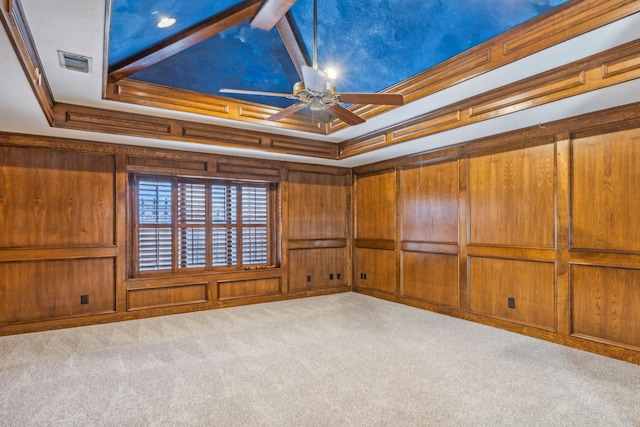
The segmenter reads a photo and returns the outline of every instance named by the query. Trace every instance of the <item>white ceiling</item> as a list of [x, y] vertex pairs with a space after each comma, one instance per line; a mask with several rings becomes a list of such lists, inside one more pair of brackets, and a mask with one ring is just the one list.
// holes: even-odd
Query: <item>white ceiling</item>
[[[27, 20], [48, 81], [56, 101], [94, 107], [166, 117], [336, 142], [357, 137], [507, 84], [640, 38], [640, 14], [636, 14], [526, 58], [371, 119], [361, 125], [346, 128], [329, 136], [320, 136], [268, 126], [263, 126], [102, 100], [104, 27], [106, 6], [104, 0], [62, 0], [58, 1], [22, 0]], [[640, 101], [640, 79], [445, 132], [418, 139], [338, 161], [197, 144], [69, 130], [49, 127], [15, 54], [6, 33], [2, 30], [0, 34], [0, 59], [2, 74], [0, 81], [0, 131], [74, 138], [92, 141], [173, 149], [351, 167], [459, 143], [473, 139], [550, 121]], [[66, 70], [59, 66], [58, 50], [87, 56], [93, 58], [93, 71], [87, 74]]]

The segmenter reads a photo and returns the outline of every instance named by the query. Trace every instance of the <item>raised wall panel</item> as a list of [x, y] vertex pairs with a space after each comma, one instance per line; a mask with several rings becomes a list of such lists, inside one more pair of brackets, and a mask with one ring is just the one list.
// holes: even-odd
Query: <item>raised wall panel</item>
[[175, 306], [187, 304], [202, 303], [207, 301], [207, 282], [202, 283], [197, 283], [171, 286], [154, 288], [148, 288], [132, 289], [128, 291], [128, 310], [135, 310]]
[[361, 239], [380, 239], [393, 240], [395, 237], [395, 172], [392, 170], [370, 175], [358, 176], [355, 189], [355, 208], [356, 238]]
[[[115, 291], [114, 258], [98, 258], [91, 259], [12, 262], [0, 263], [0, 324], [27, 322], [102, 313], [115, 311]], [[89, 304], [81, 304], [81, 295], [89, 295]]]
[[356, 263], [354, 268], [355, 286], [382, 291], [388, 293], [395, 293], [395, 255], [393, 250], [364, 248], [356, 248]]
[[347, 237], [347, 221], [349, 209], [347, 205], [347, 177], [343, 175], [333, 175], [317, 173], [289, 172], [289, 235], [289, 239], [331, 239]]
[[[346, 247], [336, 248], [298, 249], [289, 251], [289, 291], [292, 292], [312, 289], [334, 287], [347, 285], [347, 251]], [[333, 278], [329, 278], [332, 273]], [[339, 273], [340, 279], [337, 278]]]
[[572, 143], [572, 167], [571, 208], [572, 212], [571, 231], [573, 248], [640, 252], [640, 223], [638, 216], [640, 209], [640, 129], [618, 132], [575, 139]]
[[571, 265], [572, 314], [572, 332], [578, 335], [625, 345], [640, 348], [640, 270], [634, 269], [579, 265]]
[[402, 240], [445, 243], [458, 243], [458, 163], [456, 159], [444, 162], [421, 165], [404, 169], [401, 176], [402, 204]]
[[515, 247], [554, 248], [555, 244], [555, 144], [546, 144], [500, 152], [478, 153], [468, 157], [468, 194], [469, 244], [494, 245]]
[[0, 247], [60, 247], [114, 245], [115, 191], [115, 161], [113, 156], [35, 148], [0, 146]]
[[426, 253], [403, 251], [402, 256], [401, 296], [413, 298], [432, 303], [458, 308], [458, 255]]
[[[555, 330], [556, 326], [555, 315], [555, 297], [556, 293], [555, 278], [555, 264], [551, 262], [475, 257], [468, 257], [468, 283], [469, 311], [476, 313], [550, 330]], [[508, 308], [508, 298], [513, 298], [515, 302], [515, 308]]]
[[272, 278], [249, 279], [237, 280], [221, 280], [217, 282], [218, 290], [218, 299], [219, 301], [262, 296], [278, 294], [282, 293], [281, 277], [274, 277]]

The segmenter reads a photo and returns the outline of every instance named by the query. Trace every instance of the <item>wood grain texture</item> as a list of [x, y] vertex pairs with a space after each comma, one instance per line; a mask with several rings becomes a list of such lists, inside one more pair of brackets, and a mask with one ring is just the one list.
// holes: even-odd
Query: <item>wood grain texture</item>
[[640, 41], [636, 40], [599, 53], [495, 89], [425, 113], [413, 119], [340, 143], [339, 158], [345, 158], [410, 140], [509, 114], [636, 79], [640, 77]]
[[217, 281], [218, 295], [218, 300], [220, 301], [237, 299], [260, 296], [282, 294], [282, 285], [280, 276], [271, 278], [262, 278], [250, 280], [221, 280]]
[[206, 283], [194, 283], [154, 288], [136, 289], [132, 289], [128, 291], [128, 310], [138, 310], [162, 307], [168, 307], [180, 305], [203, 303], [207, 302], [207, 292], [208, 284]]
[[444, 162], [425, 164], [403, 169], [401, 173], [402, 241], [413, 241], [458, 244], [458, 174], [458, 161], [455, 159]]
[[115, 162], [113, 156], [78, 153], [32, 148], [0, 147], [0, 248], [93, 246], [114, 245], [115, 191]]
[[288, 210], [289, 216], [288, 232], [290, 240], [315, 239], [321, 240], [332, 239], [346, 239], [348, 215], [349, 210], [348, 204], [348, 194], [347, 177], [343, 175], [336, 175], [313, 173], [289, 172], [288, 178], [289, 186]]
[[394, 294], [396, 289], [395, 280], [396, 275], [395, 262], [395, 253], [393, 250], [362, 248], [356, 248], [355, 251], [354, 286], [377, 290], [387, 293]]
[[599, 266], [571, 265], [572, 317], [572, 330], [573, 334], [620, 345], [632, 347], [640, 351], [640, 283], [640, 270]]
[[637, 214], [640, 210], [640, 143], [640, 129], [626, 131], [581, 138], [572, 141], [571, 160], [572, 171], [571, 204], [572, 217], [571, 226], [571, 248], [640, 252], [640, 224]]
[[474, 244], [546, 248], [554, 248], [555, 242], [555, 144], [544, 144], [528, 147], [483, 155], [475, 154], [468, 159], [468, 203], [469, 243]]
[[293, 292], [314, 289], [346, 286], [348, 282], [347, 247], [340, 248], [330, 248], [298, 249], [289, 251], [289, 292]]
[[395, 239], [395, 188], [396, 182], [394, 170], [388, 170], [375, 174], [358, 176], [355, 185], [355, 223], [357, 239]]
[[[41, 261], [9, 262], [0, 263], [0, 299], [2, 306], [0, 313], [0, 324], [38, 321], [85, 315], [92, 315], [115, 311], [114, 258], [92, 259]], [[89, 295], [89, 304], [81, 304], [81, 295]]]
[[[554, 331], [556, 327], [555, 302], [555, 264], [550, 262], [473, 257], [468, 257], [468, 309], [472, 312]], [[508, 298], [515, 298], [515, 309], [508, 308]]]
[[426, 253], [403, 251], [401, 258], [401, 296], [419, 299], [428, 302], [458, 308], [459, 304], [458, 279], [458, 255]]

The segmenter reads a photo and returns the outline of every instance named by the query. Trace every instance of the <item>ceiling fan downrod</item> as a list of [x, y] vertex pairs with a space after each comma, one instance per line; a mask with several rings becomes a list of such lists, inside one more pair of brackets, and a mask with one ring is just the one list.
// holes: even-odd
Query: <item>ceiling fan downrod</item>
[[317, 59], [317, 4], [317, 0], [313, 0], [313, 8], [314, 6], [313, 15], [313, 68], [316, 69], [318, 68]]

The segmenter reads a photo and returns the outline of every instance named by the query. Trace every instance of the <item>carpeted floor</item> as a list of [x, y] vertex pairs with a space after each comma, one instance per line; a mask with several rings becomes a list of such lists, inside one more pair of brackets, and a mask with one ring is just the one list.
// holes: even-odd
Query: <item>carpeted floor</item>
[[640, 366], [611, 359], [469, 322], [353, 293], [341, 294], [14, 336], [0, 337], [0, 426], [14, 426], [469, 426], [640, 426]]

